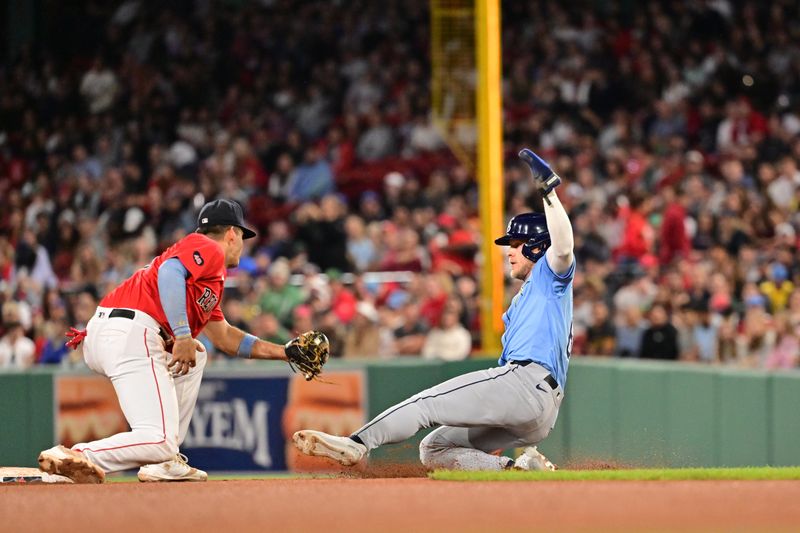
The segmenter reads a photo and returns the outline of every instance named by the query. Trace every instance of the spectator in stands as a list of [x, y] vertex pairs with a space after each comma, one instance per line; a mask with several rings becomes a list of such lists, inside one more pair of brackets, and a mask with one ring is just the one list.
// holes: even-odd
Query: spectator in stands
[[321, 331], [328, 337], [331, 357], [342, 357], [344, 348], [344, 340], [347, 329], [347, 326], [341, 322], [333, 311], [328, 311], [323, 314], [317, 322], [318, 326], [317, 328]]
[[800, 337], [799, 324], [792, 322], [787, 315], [780, 315], [777, 321], [776, 328], [776, 343], [774, 347], [768, 355], [763, 367], [771, 369], [790, 369], [800, 366]]
[[391, 229], [387, 225], [387, 229], [390, 233], [391, 237], [387, 240], [388, 248], [382, 260], [378, 265], [378, 270], [387, 271], [400, 271], [423, 272], [428, 261], [424, 251], [419, 244], [419, 235], [414, 229], [407, 227], [402, 227], [395, 229]]
[[696, 359], [701, 362], [708, 363], [717, 363], [719, 340], [719, 331], [721, 320], [720, 315], [713, 315], [708, 307], [703, 305], [696, 306], [697, 314], [697, 321], [693, 326], [692, 339], [696, 352]]
[[763, 365], [775, 346], [777, 339], [777, 333], [774, 321], [766, 311], [767, 302], [766, 298], [760, 294], [755, 286], [750, 285], [743, 288], [745, 310], [741, 322], [740, 331], [736, 337], [736, 363], [748, 367], [757, 367]]
[[447, 305], [443, 313], [439, 325], [433, 328], [427, 333], [421, 352], [423, 357], [427, 359], [439, 359], [447, 361], [456, 361], [466, 359], [471, 351], [472, 342], [469, 331], [460, 324], [459, 317], [458, 305]]
[[284, 153], [279, 156], [274, 170], [269, 177], [267, 184], [267, 194], [278, 203], [282, 203], [289, 198], [289, 185], [297, 182], [295, 163], [289, 153]]
[[288, 259], [294, 257], [296, 250], [295, 240], [291, 233], [290, 228], [286, 220], [275, 220], [269, 224], [268, 235], [268, 242], [260, 250], [268, 257], [271, 262], [281, 257]]
[[415, 355], [420, 354], [423, 347], [428, 329], [425, 324], [421, 319], [419, 305], [415, 300], [408, 300], [400, 309], [400, 326], [394, 330], [394, 353], [398, 355]]
[[470, 333], [472, 338], [472, 346], [476, 347], [480, 346], [480, 340], [479, 336], [480, 326], [480, 308], [481, 304], [479, 296], [479, 289], [475, 277], [464, 275], [457, 278], [455, 286], [455, 291], [452, 297], [457, 298], [460, 304], [460, 321]]
[[308, 305], [303, 304], [295, 307], [292, 313], [292, 324], [289, 330], [291, 335], [294, 336], [298, 334], [298, 332], [308, 331], [310, 329], [314, 329], [314, 320], [312, 308]]
[[661, 191], [663, 202], [665, 206], [659, 234], [659, 260], [662, 265], [668, 265], [676, 258], [684, 258], [688, 257], [691, 246], [686, 230], [686, 209], [687, 197], [676, 187], [667, 187]]
[[326, 272], [330, 291], [330, 303], [329, 308], [339, 323], [346, 325], [350, 323], [356, 315], [357, 299], [353, 292], [342, 282], [342, 273], [335, 269], [330, 269]]
[[319, 205], [310, 201], [300, 206], [296, 212], [297, 239], [305, 245], [309, 261], [318, 266], [322, 271], [333, 268], [343, 271], [350, 271], [351, 267], [347, 257], [347, 238], [344, 227], [346, 206], [339, 195], [329, 194], [322, 198]]
[[267, 341], [279, 344], [284, 344], [292, 338], [291, 332], [282, 325], [272, 313], [264, 312], [257, 315], [252, 320], [253, 326], [252, 333], [258, 337]]
[[351, 214], [346, 217], [344, 227], [347, 237], [347, 256], [356, 271], [361, 272], [366, 271], [376, 263], [377, 257], [377, 251], [374, 243], [367, 234], [366, 227], [363, 219], [359, 215]]
[[636, 357], [641, 353], [642, 337], [647, 327], [646, 323], [642, 316], [642, 311], [637, 307], [627, 307], [622, 315], [622, 321], [616, 324], [615, 354], [620, 357]]
[[268, 273], [268, 288], [263, 294], [259, 303], [262, 312], [272, 314], [285, 328], [293, 328], [293, 312], [305, 299], [302, 289], [289, 283], [290, 273], [289, 262], [282, 258], [278, 258], [270, 267]]
[[244, 309], [241, 301], [235, 297], [233, 298], [225, 298], [223, 302], [223, 312], [226, 320], [232, 325], [240, 329], [241, 329], [247, 325], [244, 319]]
[[678, 342], [678, 333], [676, 328], [671, 322], [666, 309], [661, 305], [654, 305], [649, 314], [649, 320], [650, 324], [648, 328], [644, 330], [639, 353], [639, 357], [645, 359], [654, 359], [677, 360], [680, 354]]
[[64, 359], [68, 359], [70, 349], [66, 346], [63, 333], [69, 329], [65, 321], [61, 320], [51, 320], [49, 321], [44, 321], [41, 326], [41, 335], [37, 337], [37, 342], [40, 346], [38, 351], [39, 355], [38, 359], [38, 363], [43, 364], [60, 364]]
[[478, 237], [468, 226], [468, 221], [464, 220], [465, 212], [458, 216], [454, 216], [443, 212], [436, 220], [438, 226], [444, 230], [437, 238], [431, 240], [430, 249], [432, 265], [432, 270], [448, 272], [454, 276], [466, 275], [474, 275], [476, 268], [475, 255], [478, 251]]
[[378, 222], [382, 221], [386, 218], [386, 214], [382, 205], [379, 194], [371, 190], [367, 190], [362, 193], [359, 203], [359, 215], [364, 219], [365, 223], [369, 224], [373, 222]]
[[378, 358], [385, 354], [380, 354], [381, 338], [378, 312], [373, 304], [367, 301], [360, 301], [356, 306], [356, 313], [352, 325], [345, 334], [342, 355], [344, 359], [363, 358]]
[[0, 235], [0, 284], [8, 285], [12, 281], [15, 270], [15, 253], [14, 248], [6, 235]]
[[780, 313], [786, 308], [790, 297], [795, 287], [793, 282], [789, 280], [789, 271], [783, 264], [776, 262], [768, 266], [767, 271], [767, 279], [759, 284], [759, 291], [768, 298], [770, 311], [773, 313]]
[[738, 363], [738, 349], [737, 338], [738, 316], [733, 313], [731, 309], [726, 309], [726, 312], [720, 316], [720, 324], [718, 332], [717, 354], [716, 361], [729, 365], [734, 365]]
[[355, 150], [353, 142], [345, 133], [341, 127], [337, 126], [333, 126], [328, 131], [325, 146], [325, 158], [330, 161], [334, 176], [340, 175], [349, 170], [353, 167], [355, 158]]
[[438, 130], [429, 118], [423, 115], [419, 115], [414, 118], [413, 123], [410, 127], [405, 144], [406, 148], [403, 155], [408, 156], [412, 156], [421, 152], [431, 152], [439, 150], [444, 147], [444, 142]]
[[592, 321], [587, 330], [586, 337], [587, 337], [585, 353], [590, 355], [605, 356], [614, 355], [616, 348], [616, 335], [614, 325], [612, 320], [606, 303], [601, 300], [593, 301], [592, 312]]
[[81, 81], [80, 87], [80, 91], [86, 100], [89, 112], [93, 114], [99, 114], [110, 110], [114, 104], [115, 98], [119, 89], [117, 78], [113, 71], [106, 66], [101, 56], [96, 57], [90, 70], [86, 72]]
[[21, 323], [17, 322], [5, 322], [3, 325], [6, 332], [0, 339], [0, 368], [12, 368], [23, 369], [32, 366], [35, 362], [35, 355], [36, 349], [34, 341], [27, 337]]
[[406, 178], [400, 172], [394, 171], [384, 175], [383, 186], [383, 204], [382, 212], [387, 216], [391, 217], [396, 209], [403, 205], [403, 188], [406, 182]]
[[289, 202], [304, 202], [320, 198], [333, 192], [335, 188], [330, 164], [322, 155], [321, 150], [317, 147], [308, 147], [306, 151], [303, 163], [293, 171], [286, 185], [286, 196]]
[[358, 140], [356, 148], [356, 153], [359, 159], [366, 162], [378, 160], [387, 157], [396, 151], [396, 147], [394, 134], [378, 110], [372, 109], [367, 115], [366, 119], [367, 123], [366, 128]]
[[432, 327], [438, 324], [442, 313], [453, 290], [452, 280], [449, 275], [442, 273], [437, 274], [431, 273], [421, 278], [421, 282], [418, 286], [416, 296], [420, 302], [420, 316], [426, 323], [428, 327]]
[[647, 218], [651, 212], [652, 198], [643, 194], [636, 193], [626, 200], [628, 205], [623, 204], [620, 208], [619, 216], [624, 227], [622, 241], [615, 251], [618, 260], [624, 264], [632, 264], [639, 260], [642, 256], [652, 253], [655, 240], [655, 233]]
[[[186, 13], [177, 32], [174, 18], [155, 5], [133, 11], [121, 26], [113, 4], [78, 5], [73, 15], [114, 31], [85, 33], [78, 48], [71, 33], [59, 33], [23, 51], [0, 47], [6, 69], [0, 76], [0, 190], [5, 207], [0, 217], [0, 297], [19, 303], [38, 344], [53, 324], [85, 321], [86, 302], [103, 294], [116, 278], [141, 267], [178, 233], [191, 231], [198, 204], [222, 196], [246, 202], [263, 237], [240, 270], [229, 274], [231, 285], [252, 287], [240, 319], [250, 323], [258, 315], [250, 309], [272, 289], [258, 275], [281, 256], [304, 283], [328, 269], [368, 271], [387, 261], [395, 268], [417, 268], [426, 285], [411, 281], [402, 288], [427, 322], [436, 323], [455, 283], [475, 286], [479, 275], [477, 256], [460, 250], [479, 216], [474, 173], [445, 150], [430, 124], [426, 4], [417, 0], [402, 3], [403, 17], [384, 15], [398, 6], [391, 0], [386, 11], [328, 4], [305, 10], [293, 0], [284, 3], [251, 3]], [[699, 9], [662, 9], [651, 3], [633, 3], [595, 23], [594, 8], [545, 2], [504, 5], [504, 153], [513, 154], [522, 138], [553, 154], [566, 180], [581, 277], [596, 290], [585, 298], [589, 310], [611, 293], [608, 311], [621, 347], [609, 342], [611, 330], [603, 325], [596, 346], [638, 354], [634, 325], [622, 320], [633, 306], [641, 316], [657, 304], [670, 308], [684, 346], [694, 345], [699, 361], [762, 365], [770, 358], [769, 337], [787, 338], [783, 320], [800, 314], [792, 305], [797, 264], [800, 192], [800, 119], [794, 107], [800, 63], [793, 60], [793, 6], [785, 3], [743, 6], [716, 2]], [[285, 327], [293, 327], [292, 309], [307, 303], [312, 313], [296, 318], [335, 329], [321, 286], [307, 294], [301, 291], [282, 319]], [[406, 274], [391, 272], [376, 283], [356, 280], [357, 299], [375, 301], [380, 320], [395, 320], [395, 310], [380, 289]], [[343, 222], [351, 214], [363, 218], [372, 247], [371, 260], [354, 257]], [[291, 47], [299, 30], [324, 37], [332, 13], [342, 14], [345, 39], [310, 47]], [[505, 173], [509, 214], [533, 208], [519, 172], [509, 165]], [[320, 190], [346, 193], [333, 218], [323, 216], [303, 221], [309, 198], [319, 201]], [[64, 299], [64, 317], [42, 314], [53, 291]], [[475, 305], [460, 318], [477, 336]], [[59, 12], [47, 3], [37, 19], [46, 25]], [[754, 310], [752, 287], [766, 299], [762, 311]], [[457, 268], [440, 268], [457, 247]], [[558, 13], [559, 32], [548, 32], [551, 12]], [[338, 224], [331, 239], [313, 233]], [[396, 260], [402, 241], [411, 260]], [[717, 357], [709, 357], [716, 324]], [[103, 50], [104, 62], [82, 50]], [[364, 37], [357, 28], [382, 28]], [[670, 202], [673, 187], [683, 192]]]
[[616, 310], [615, 322], [619, 323], [630, 308], [638, 309], [641, 313], [648, 310], [655, 299], [658, 290], [656, 285], [650, 277], [638, 266], [632, 266], [633, 270], [631, 274], [632, 278], [628, 277], [629, 281], [617, 290], [613, 297], [613, 304]]

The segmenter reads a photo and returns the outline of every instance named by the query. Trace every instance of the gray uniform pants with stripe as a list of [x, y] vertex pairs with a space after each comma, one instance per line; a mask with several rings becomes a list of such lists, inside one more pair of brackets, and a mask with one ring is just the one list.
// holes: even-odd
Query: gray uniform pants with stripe
[[508, 458], [498, 457], [490, 453], [502, 449], [532, 445], [542, 441], [549, 433], [555, 423], [563, 395], [561, 387], [554, 389], [543, 379], [549, 374], [547, 370], [535, 363], [524, 366], [510, 364], [503, 366], [469, 373], [452, 379], [421, 392], [386, 410], [353, 434], [362, 440], [369, 450], [385, 444], [399, 442], [411, 437], [421, 429], [441, 425], [420, 443], [420, 459], [426, 467], [468, 470], [500, 470], [507, 466]]

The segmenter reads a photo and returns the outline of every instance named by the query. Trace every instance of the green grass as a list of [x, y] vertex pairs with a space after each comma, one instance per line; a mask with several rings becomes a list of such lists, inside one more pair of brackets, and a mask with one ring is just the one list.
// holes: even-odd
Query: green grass
[[590, 481], [610, 480], [647, 481], [686, 480], [800, 480], [800, 467], [750, 467], [746, 468], [702, 468], [603, 470], [560, 470], [555, 472], [517, 471], [487, 472], [471, 472], [438, 470], [428, 476], [434, 480], [455, 481]]
[[[428, 474], [432, 480], [453, 481], [605, 481], [609, 480], [632, 481], [729, 480], [800, 480], [800, 467], [748, 467], [746, 468], [697, 468], [663, 469], [575, 470], [561, 470], [554, 472], [503, 471], [499, 472], [474, 472], [439, 470]], [[288, 472], [256, 473], [222, 473], [209, 475], [209, 481], [240, 480], [314, 479], [337, 479], [340, 475], [323, 473], [301, 474]], [[107, 482], [119, 483], [138, 482], [136, 475], [109, 475]]]

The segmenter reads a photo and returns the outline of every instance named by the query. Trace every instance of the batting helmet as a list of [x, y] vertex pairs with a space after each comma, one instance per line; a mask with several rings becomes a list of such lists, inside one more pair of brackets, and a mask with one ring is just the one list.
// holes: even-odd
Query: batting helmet
[[[505, 235], [495, 240], [495, 244], [502, 245], [509, 245], [512, 240], [516, 240], [523, 241], [522, 252], [523, 256], [535, 262], [541, 258], [551, 243], [549, 232], [546, 223], [546, 219], [545, 215], [540, 213], [529, 212], [519, 214], [513, 217], [509, 222]], [[534, 252], [535, 247], [539, 250]]]

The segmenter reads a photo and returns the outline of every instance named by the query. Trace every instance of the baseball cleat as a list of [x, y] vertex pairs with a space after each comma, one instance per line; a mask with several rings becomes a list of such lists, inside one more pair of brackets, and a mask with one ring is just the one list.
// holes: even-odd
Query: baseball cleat
[[208, 477], [205, 471], [189, 466], [187, 457], [180, 452], [175, 458], [161, 463], [142, 466], [139, 470], [137, 478], [142, 482], [173, 482], [177, 481], [206, 482]]
[[63, 445], [59, 445], [44, 451], [39, 454], [38, 461], [40, 470], [49, 474], [65, 476], [75, 483], [103, 483], [105, 478], [105, 474], [103, 470], [90, 461], [83, 453], [67, 448]]
[[518, 457], [514, 463], [513, 468], [518, 470], [535, 471], [553, 471], [557, 470], [557, 466], [550, 461], [540, 452], [538, 450], [536, 446], [531, 446], [524, 449], [522, 454]]
[[302, 452], [307, 455], [325, 457], [332, 459], [345, 466], [350, 466], [359, 462], [367, 452], [367, 448], [363, 445], [356, 442], [348, 437], [342, 437], [330, 435], [323, 432], [311, 430], [303, 430], [296, 432], [293, 436], [293, 441], [296, 447]]

